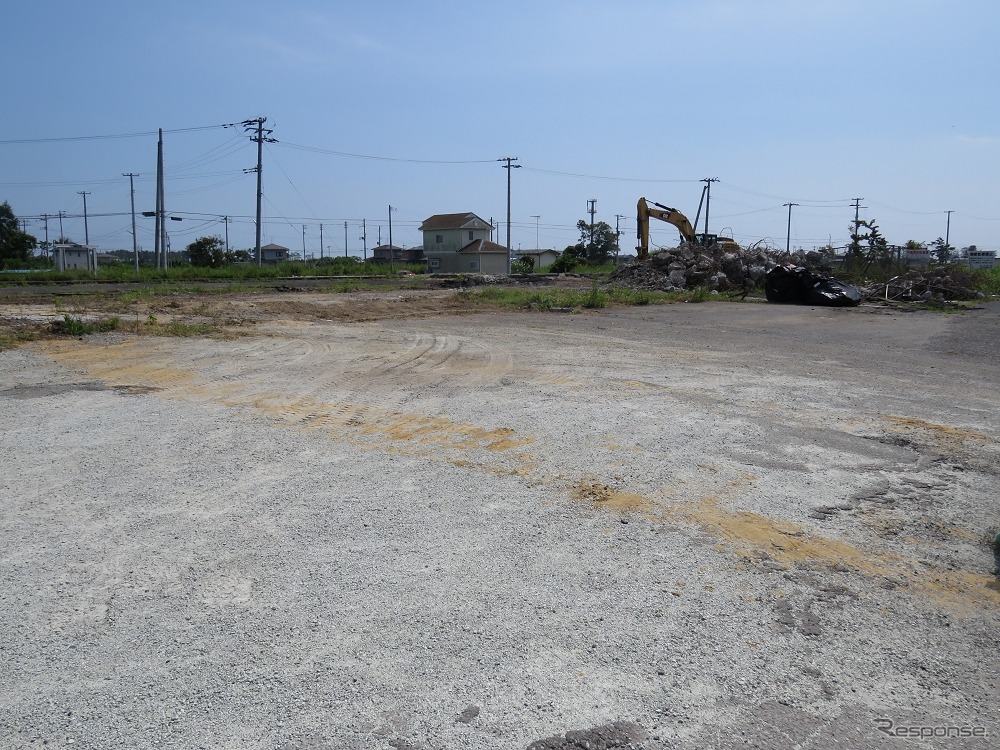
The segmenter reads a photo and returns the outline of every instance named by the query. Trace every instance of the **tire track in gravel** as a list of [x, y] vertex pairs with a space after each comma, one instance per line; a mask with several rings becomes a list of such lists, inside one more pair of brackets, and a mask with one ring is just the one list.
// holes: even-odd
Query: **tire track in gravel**
[[[371, 375], [344, 378], [344, 367], [330, 367], [342, 353], [329, 342], [294, 338], [273, 347], [255, 344], [247, 350], [242, 342], [210, 342], [169, 339], [127, 339], [112, 345], [96, 345], [81, 341], [40, 342], [35, 349], [59, 362], [113, 386], [155, 388], [157, 397], [196, 403], [215, 403], [235, 410], [264, 415], [276, 426], [324, 431], [335, 439], [347, 440], [357, 447], [436, 459], [506, 474], [524, 474], [519, 450], [534, 440], [508, 427], [460, 423], [449, 418], [392, 408], [400, 397], [387, 399], [381, 389], [373, 388]], [[451, 337], [419, 334], [407, 337], [403, 351], [390, 354], [376, 370], [376, 378], [398, 378], [398, 373], [432, 379], [461, 378], [469, 371], [455, 372], [449, 364], [462, 351], [462, 343]], [[499, 360], [503, 371], [509, 359], [491, 352], [488, 347], [471, 347], [489, 367]], [[289, 388], [284, 393], [273, 388], [277, 376]], [[213, 347], [211, 352], [185, 356], [190, 352], [201, 352], [205, 346]], [[233, 356], [241, 350], [244, 356], [242, 363]], [[472, 379], [486, 376], [472, 371]], [[365, 403], [377, 397], [378, 404]], [[283, 352], [291, 358], [280, 359]]]

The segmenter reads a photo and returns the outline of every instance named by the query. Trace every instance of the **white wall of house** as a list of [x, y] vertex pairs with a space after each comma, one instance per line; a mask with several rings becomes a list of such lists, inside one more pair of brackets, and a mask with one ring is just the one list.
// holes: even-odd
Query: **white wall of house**
[[444, 252], [427, 254], [428, 272], [433, 273], [480, 273], [494, 275], [507, 274], [507, 259], [505, 253], [488, 252], [484, 253], [460, 252], [462, 253]]
[[[448, 252], [456, 252], [472, 241], [480, 239], [489, 240], [491, 231], [489, 226], [485, 223], [477, 220], [470, 226], [459, 228], [428, 230], [423, 232], [424, 238], [423, 242], [425, 254]], [[480, 224], [483, 226], [474, 226]]]

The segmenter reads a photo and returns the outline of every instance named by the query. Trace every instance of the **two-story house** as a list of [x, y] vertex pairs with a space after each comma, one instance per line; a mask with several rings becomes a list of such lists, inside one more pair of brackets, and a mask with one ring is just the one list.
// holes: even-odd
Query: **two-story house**
[[504, 274], [508, 273], [508, 251], [505, 247], [491, 241], [492, 225], [472, 212], [434, 215], [425, 220], [420, 227], [423, 237], [423, 247], [429, 271], [445, 273], [473, 273]]

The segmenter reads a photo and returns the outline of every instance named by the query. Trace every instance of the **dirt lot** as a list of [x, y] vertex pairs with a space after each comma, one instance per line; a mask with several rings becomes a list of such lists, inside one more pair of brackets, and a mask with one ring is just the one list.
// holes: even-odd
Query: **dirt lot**
[[[178, 296], [131, 302], [115, 312], [140, 330], [37, 341], [0, 353], [0, 747], [288, 749], [292, 750], [487, 748], [824, 748], [995, 747], [1000, 731], [997, 562], [990, 541], [1000, 529], [998, 482], [1000, 305], [950, 315], [866, 307], [844, 310], [719, 303], [621, 308], [573, 314], [470, 311], [454, 291]], [[162, 337], [142, 329], [149, 317], [219, 324], [225, 337]], [[52, 317], [53, 300], [29, 300], [0, 307], [4, 317]], [[86, 315], [123, 304], [91, 299], [59, 306]]]

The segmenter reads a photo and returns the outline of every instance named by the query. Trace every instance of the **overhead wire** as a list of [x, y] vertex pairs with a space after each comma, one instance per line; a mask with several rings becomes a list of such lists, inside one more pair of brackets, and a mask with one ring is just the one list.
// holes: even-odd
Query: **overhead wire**
[[[144, 131], [132, 133], [95, 135], [23, 139], [0, 139], [0, 145], [8, 145], [42, 143], [71, 142], [142, 137], [159, 135], [160, 130]], [[162, 133], [179, 133], [230, 127], [232, 123], [175, 129], [163, 129]]]

